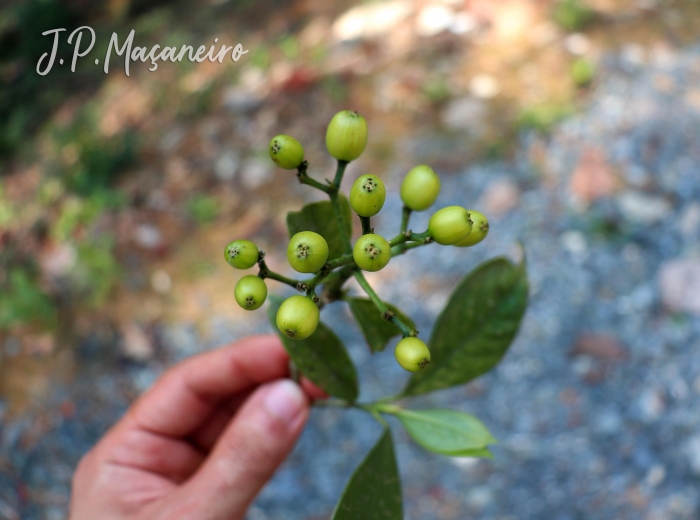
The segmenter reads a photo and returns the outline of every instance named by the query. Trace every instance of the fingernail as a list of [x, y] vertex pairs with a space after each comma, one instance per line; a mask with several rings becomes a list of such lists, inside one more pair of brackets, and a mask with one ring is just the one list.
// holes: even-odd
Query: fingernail
[[265, 397], [263, 402], [266, 409], [274, 416], [290, 424], [296, 418], [303, 408], [306, 402], [306, 399], [301, 389], [296, 383], [291, 380], [287, 379], [272, 384], [270, 389]]

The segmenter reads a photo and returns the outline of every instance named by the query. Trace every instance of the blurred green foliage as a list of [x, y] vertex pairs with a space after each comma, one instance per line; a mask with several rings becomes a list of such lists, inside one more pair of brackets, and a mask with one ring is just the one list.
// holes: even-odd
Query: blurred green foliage
[[215, 220], [219, 213], [219, 206], [217, 201], [215, 198], [202, 194], [197, 194], [190, 199], [187, 204], [187, 210], [188, 216], [198, 224], [203, 225], [209, 224]]
[[44, 329], [50, 329], [56, 326], [57, 318], [57, 313], [55, 304], [49, 296], [40, 288], [36, 272], [26, 267], [15, 267], [9, 273], [4, 280], [0, 281], [0, 331], [5, 330], [17, 325], [26, 324], [31, 324]]
[[591, 61], [585, 58], [579, 58], [572, 63], [571, 70], [571, 76], [577, 86], [581, 87], [585, 87], [591, 84], [595, 75], [595, 64]]
[[521, 130], [526, 129], [532, 129], [544, 134], [548, 134], [555, 124], [570, 116], [574, 113], [573, 107], [565, 104], [545, 103], [528, 107], [522, 110], [517, 119], [516, 124], [517, 129]]
[[555, 22], [564, 29], [568, 31], [580, 31], [593, 22], [595, 18], [595, 14], [585, 3], [580, 0], [560, 0], [555, 4], [552, 15]]

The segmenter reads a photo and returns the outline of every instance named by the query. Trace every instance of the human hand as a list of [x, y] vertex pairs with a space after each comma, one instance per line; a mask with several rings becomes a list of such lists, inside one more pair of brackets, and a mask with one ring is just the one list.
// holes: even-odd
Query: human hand
[[243, 518], [249, 505], [293, 447], [309, 415], [310, 399], [322, 397], [323, 393], [306, 380], [299, 386], [288, 378], [288, 356], [276, 336], [258, 336], [245, 339], [235, 344], [188, 359], [165, 373], [151, 389], [138, 399], [125, 415], [80, 462], [74, 476], [70, 520], [174, 520], [185, 519], [208, 520], [234, 520]]

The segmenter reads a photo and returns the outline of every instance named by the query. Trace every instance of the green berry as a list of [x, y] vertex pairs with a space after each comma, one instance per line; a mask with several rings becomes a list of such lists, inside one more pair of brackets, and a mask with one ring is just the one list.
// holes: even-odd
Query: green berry
[[391, 248], [389, 243], [381, 236], [374, 234], [365, 234], [356, 241], [353, 251], [353, 257], [358, 267], [366, 271], [374, 272], [383, 269], [389, 262], [391, 258]]
[[284, 169], [292, 170], [298, 168], [304, 160], [304, 150], [302, 146], [297, 140], [290, 136], [282, 134], [274, 137], [270, 142], [269, 151], [271, 158], [275, 164]]
[[475, 210], [468, 210], [468, 211], [473, 222], [472, 230], [468, 236], [461, 241], [453, 244], [458, 247], [466, 247], [475, 245], [484, 240], [488, 234], [489, 230], [489, 223], [486, 217], [482, 213]]
[[359, 216], [366, 217], [370, 217], [376, 215], [382, 208], [384, 204], [386, 196], [386, 190], [383, 182], [376, 175], [363, 175], [356, 180], [351, 189], [350, 194], [350, 203], [353, 209]]
[[310, 298], [304, 296], [296, 295], [289, 298], [283, 302], [278, 311], [276, 317], [276, 323], [280, 331], [288, 337], [294, 340], [302, 340], [308, 338], [316, 329], [319, 323], [320, 313], [318, 307]]
[[442, 245], [452, 245], [465, 239], [471, 232], [473, 224], [468, 211], [464, 208], [457, 206], [449, 206], [438, 211], [431, 216], [428, 227], [431, 237], [438, 243]]
[[364, 118], [358, 112], [346, 110], [337, 113], [332, 119], [328, 126], [326, 136], [326, 145], [329, 152], [336, 159], [349, 162], [358, 158], [363, 152], [366, 146], [368, 138], [367, 124]]
[[258, 261], [259, 253], [257, 246], [252, 242], [248, 240], [237, 240], [228, 244], [225, 249], [224, 254], [226, 261], [233, 267], [239, 269], [247, 269], [255, 265]]
[[262, 306], [266, 299], [268, 291], [264, 280], [254, 275], [248, 275], [241, 278], [235, 286], [234, 295], [237, 302], [243, 309], [250, 310], [255, 310]]
[[430, 362], [431, 357], [430, 352], [426, 344], [420, 339], [413, 337], [408, 337], [401, 340], [396, 346], [394, 354], [399, 365], [406, 370], [412, 372], [417, 372], [424, 369]]
[[428, 209], [435, 201], [439, 193], [441, 185], [438, 175], [428, 165], [420, 165], [411, 169], [405, 177], [401, 186], [400, 193], [401, 198], [405, 206], [415, 211], [422, 211]]
[[328, 245], [326, 241], [320, 234], [309, 231], [303, 231], [294, 235], [290, 241], [287, 250], [287, 258], [292, 268], [298, 272], [303, 273], [312, 273], [318, 271], [326, 263], [329, 253]]

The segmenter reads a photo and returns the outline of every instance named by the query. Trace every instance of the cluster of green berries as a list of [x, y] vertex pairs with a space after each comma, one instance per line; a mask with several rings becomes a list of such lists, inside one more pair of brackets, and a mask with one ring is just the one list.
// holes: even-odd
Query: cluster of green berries
[[[422, 234], [427, 242], [464, 247], [472, 246], [484, 240], [489, 230], [488, 220], [482, 213], [457, 206], [450, 206], [437, 211], [430, 218], [427, 232]], [[341, 111], [334, 116], [328, 126], [326, 136], [326, 146], [330, 154], [339, 161], [347, 163], [356, 159], [363, 153], [368, 141], [367, 123], [361, 115], [352, 111]], [[317, 328], [320, 315], [316, 294], [291, 296], [281, 304], [276, 317], [276, 324], [283, 334], [294, 340], [302, 340], [309, 337]], [[323, 269], [329, 270], [328, 262], [329, 248], [327, 242], [319, 233], [304, 231], [294, 235], [288, 244], [287, 259], [294, 270], [301, 273], [324, 273]], [[425, 211], [433, 205], [440, 191], [440, 179], [430, 166], [420, 165], [410, 170], [402, 182], [400, 196], [406, 209], [412, 211]], [[359, 217], [367, 219], [379, 213], [386, 199], [386, 189], [382, 180], [374, 174], [364, 174], [357, 179], [350, 190], [349, 201], [352, 208]], [[375, 272], [384, 268], [392, 258], [392, 243], [379, 235], [372, 232], [362, 235], [354, 244], [352, 255], [355, 265], [361, 270]], [[306, 166], [304, 150], [300, 142], [288, 135], [277, 135], [270, 142], [269, 151], [271, 159], [281, 168], [291, 170], [298, 169], [300, 174], [305, 173]], [[400, 340], [395, 349], [395, 356], [400, 366], [409, 371], [421, 371], [430, 361], [430, 352], [423, 340], [410, 336]], [[267, 296], [267, 289], [264, 279], [265, 274], [262, 269], [258, 276], [243, 276], [235, 286], [235, 300], [245, 310], [255, 310], [263, 304]], [[255, 244], [247, 240], [236, 240], [225, 247], [225, 258], [229, 264], [238, 269], [248, 269], [263, 259]]]

